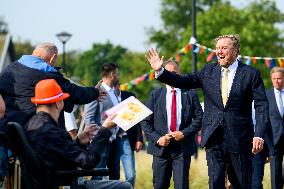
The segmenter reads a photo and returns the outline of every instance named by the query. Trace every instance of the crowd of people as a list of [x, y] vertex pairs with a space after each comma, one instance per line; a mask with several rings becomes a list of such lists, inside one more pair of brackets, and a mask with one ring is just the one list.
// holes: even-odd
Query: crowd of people
[[[178, 62], [171, 59], [164, 61], [156, 49], [151, 49], [145, 55], [151, 67], [155, 72], [155, 78], [166, 85], [151, 92], [146, 105], [153, 113], [149, 116], [125, 132], [112, 121], [113, 116], [107, 117], [104, 112], [113, 107], [134, 94], [130, 92], [120, 90], [119, 67], [113, 63], [104, 63], [101, 68], [102, 79], [94, 87], [85, 87], [77, 85], [64, 77], [56, 66], [58, 53], [57, 47], [51, 43], [43, 43], [37, 46], [31, 55], [24, 55], [18, 60], [7, 66], [0, 75], [0, 131], [6, 133], [8, 121], [17, 122], [22, 125], [29, 143], [44, 167], [45, 176], [37, 181], [42, 188], [56, 188], [54, 177], [55, 171], [63, 168], [76, 169], [109, 168], [109, 173], [108, 179], [101, 176], [95, 176], [81, 184], [88, 188], [119, 188], [126, 189], [135, 187], [136, 174], [135, 161], [135, 151], [139, 152], [142, 148], [144, 135], [148, 141], [147, 152], [153, 156], [152, 168], [153, 172], [153, 188], [158, 189], [169, 188], [172, 175], [175, 189], [189, 189], [189, 175], [191, 156], [197, 151], [195, 137], [196, 133], [201, 130], [201, 147], [205, 148], [209, 179], [208, 184], [210, 189], [224, 189], [229, 181], [232, 189], [263, 189], [264, 164], [270, 160], [271, 180], [271, 189], [283, 189], [282, 171], [284, 136], [283, 120], [284, 110], [284, 68], [274, 67], [270, 74], [273, 88], [266, 91], [259, 71], [251, 66], [243, 64], [238, 58], [240, 50], [240, 40], [238, 35], [222, 35], [215, 39], [217, 62], [205, 65], [203, 69], [192, 74], [182, 75]], [[74, 105], [84, 105], [83, 119], [84, 123], [82, 131], [77, 133], [77, 126], [71, 128], [66, 116], [72, 116]], [[204, 111], [201, 106], [195, 88], [201, 88], [204, 96]], [[120, 160], [123, 165], [126, 181], [120, 181]], [[0, 167], [0, 177], [5, 175], [5, 167]], [[0, 143], [0, 157], [4, 150]], [[5, 160], [1, 157], [0, 165]]]

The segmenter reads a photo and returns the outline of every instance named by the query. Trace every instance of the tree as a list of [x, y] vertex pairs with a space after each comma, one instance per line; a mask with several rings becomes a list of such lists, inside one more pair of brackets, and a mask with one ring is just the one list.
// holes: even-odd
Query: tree
[[8, 25], [6, 21], [5, 21], [3, 17], [0, 17], [0, 34], [7, 34], [8, 32]]
[[[281, 34], [282, 32], [276, 25], [284, 22], [284, 15], [277, 8], [275, 2], [267, 0], [257, 0], [251, 2], [244, 8], [240, 9], [233, 6], [227, 1], [219, 1], [209, 4], [200, 7], [197, 16], [197, 37], [198, 43], [214, 48], [214, 38], [219, 35], [231, 33], [236, 33], [240, 35], [241, 39], [241, 55], [258, 56], [282, 56], [284, 39]], [[184, 11], [185, 6], [177, 6], [178, 2], [174, 3], [174, 0], [164, 0], [162, 1], [168, 5], [162, 5], [162, 11], [167, 7], [172, 7], [173, 13], [169, 10], [166, 16], [163, 20], [165, 25], [173, 26], [179, 26], [183, 28], [178, 31], [168, 30], [169, 26], [164, 26], [163, 33], [159, 31], [150, 36], [150, 42], [155, 42], [167, 56], [172, 56], [176, 54], [178, 50], [185, 46], [187, 44], [192, 32], [190, 20], [187, 18], [188, 21], [186, 25], [175, 13]], [[265, 79], [266, 86], [270, 86], [269, 75], [269, 69], [259, 61], [255, 66], [260, 70], [262, 75]], [[192, 71], [189, 62], [190, 54], [181, 58], [181, 66], [183, 71], [188, 72]], [[208, 53], [204, 53], [203, 55], [198, 55], [198, 69], [201, 69], [204, 65], [203, 63], [208, 55]], [[175, 22], [181, 22], [173, 24], [173, 21], [169, 21], [168, 17], [172, 16], [175, 17]], [[178, 34], [178, 40], [172, 38]]]
[[[185, 30], [191, 23], [192, 11], [191, 13], [192, 5], [191, 1], [187, 0], [161, 0], [162, 2], [161, 14], [161, 18], [163, 22], [163, 28], [158, 30], [152, 27], [148, 29], [148, 35], [150, 36], [149, 41], [151, 43], [155, 43], [165, 54], [165, 55], [169, 56], [178, 48], [178, 44], [181, 40], [182, 34]], [[221, 0], [200, 0], [196, 2], [196, 8], [198, 12], [203, 12], [209, 7], [221, 1]]]
[[22, 41], [18, 40], [20, 41], [14, 41], [14, 45], [16, 54], [16, 59], [18, 59], [23, 55], [28, 55], [32, 54], [33, 51], [35, 47], [31, 44], [31, 42], [27, 40], [26, 41]]
[[78, 56], [77, 64], [76, 65], [74, 69], [74, 74], [72, 75], [80, 77], [83, 84], [88, 85], [95, 85], [101, 78], [101, 68], [102, 64], [107, 63], [118, 63], [119, 61], [122, 57], [127, 51], [127, 49], [120, 46], [115, 46], [113, 45], [109, 42], [105, 43], [107, 44], [94, 43], [92, 49], [84, 52]]

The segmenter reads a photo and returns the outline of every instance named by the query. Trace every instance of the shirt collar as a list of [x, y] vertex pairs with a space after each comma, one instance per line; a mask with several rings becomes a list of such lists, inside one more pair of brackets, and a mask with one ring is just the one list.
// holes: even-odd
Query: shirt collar
[[[279, 93], [280, 91], [278, 89], [274, 88], [274, 93]], [[283, 89], [282, 87], [281, 92], [284, 92], [284, 88]]]
[[171, 93], [173, 89], [177, 91], [175, 92], [179, 92], [181, 90], [178, 88], [172, 88], [171, 86], [167, 85], [166, 86], [167, 94]]
[[[228, 67], [228, 70], [231, 72], [237, 71], [236, 70], [238, 66], [238, 61], [236, 58], [236, 61]], [[224, 70], [223, 66], [221, 70], [223, 71]]]
[[102, 83], [101, 85], [105, 88], [105, 90], [108, 92], [113, 89], [114, 88], [112, 88], [103, 82]]

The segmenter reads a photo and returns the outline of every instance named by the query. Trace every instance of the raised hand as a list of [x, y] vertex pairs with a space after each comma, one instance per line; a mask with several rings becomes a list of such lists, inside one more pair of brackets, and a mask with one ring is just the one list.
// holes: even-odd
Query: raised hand
[[107, 94], [107, 92], [101, 89], [101, 85], [103, 81], [101, 79], [96, 85], [95, 87], [99, 90], [99, 95], [97, 99], [97, 100], [101, 102], [101, 100], [102, 102]]
[[157, 72], [161, 70], [163, 63], [164, 56], [163, 56], [160, 58], [159, 54], [157, 50], [158, 49], [155, 49], [151, 48], [145, 56], [149, 62], [153, 70], [154, 68], [154, 71], [158, 71]]

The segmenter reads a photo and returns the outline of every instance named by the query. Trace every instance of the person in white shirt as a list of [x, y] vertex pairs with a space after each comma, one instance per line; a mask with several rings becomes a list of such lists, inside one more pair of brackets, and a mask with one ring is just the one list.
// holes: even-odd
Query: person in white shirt
[[[119, 74], [118, 65], [111, 63], [107, 63], [102, 65], [101, 73], [102, 75], [102, 80], [100, 86], [96, 86], [102, 91], [107, 92], [107, 96], [101, 101], [97, 101], [97, 100], [85, 105], [84, 110], [84, 115], [83, 117], [86, 127], [90, 126], [95, 124], [101, 126], [106, 117], [104, 113], [107, 110], [111, 108], [119, 103], [119, 99], [116, 97], [114, 85], [119, 82]], [[100, 163], [97, 166], [97, 168], [103, 168], [108, 167], [110, 172], [109, 177], [110, 180], [120, 180], [120, 144], [121, 140], [117, 135], [119, 128], [118, 126], [112, 129], [112, 135], [109, 140], [109, 144], [106, 149], [102, 150]], [[102, 179], [102, 177], [95, 177], [92, 179]]]

